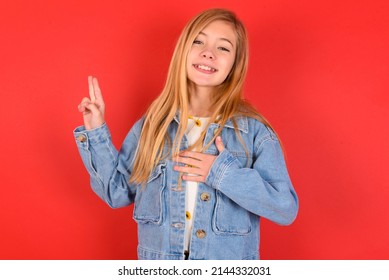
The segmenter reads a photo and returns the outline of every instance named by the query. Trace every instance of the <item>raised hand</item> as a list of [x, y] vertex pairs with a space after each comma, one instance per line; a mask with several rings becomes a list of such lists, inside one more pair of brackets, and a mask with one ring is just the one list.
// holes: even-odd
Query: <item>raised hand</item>
[[101, 91], [96, 77], [88, 76], [89, 93], [89, 97], [84, 97], [81, 102], [78, 106], [78, 110], [83, 114], [84, 125], [87, 130], [90, 130], [99, 127], [104, 124], [105, 120], [104, 119], [105, 110], [105, 106]]
[[[180, 172], [184, 173], [181, 179], [188, 181], [201, 182], [205, 182], [213, 163], [217, 156], [215, 156], [199, 152], [187, 151], [182, 152], [174, 159], [176, 162], [185, 164], [185, 166], [181, 166], [177, 165], [174, 166], [174, 170]], [[215, 144], [220, 154], [225, 148], [225, 147], [220, 136], [218, 136], [215, 141]]]

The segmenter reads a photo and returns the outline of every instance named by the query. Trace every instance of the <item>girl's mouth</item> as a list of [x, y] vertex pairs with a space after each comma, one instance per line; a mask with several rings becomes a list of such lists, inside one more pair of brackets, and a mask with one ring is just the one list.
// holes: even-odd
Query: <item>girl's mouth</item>
[[194, 64], [193, 66], [198, 70], [205, 73], [213, 73], [217, 71], [218, 71], [218, 70], [212, 67], [206, 65], [198, 64]]

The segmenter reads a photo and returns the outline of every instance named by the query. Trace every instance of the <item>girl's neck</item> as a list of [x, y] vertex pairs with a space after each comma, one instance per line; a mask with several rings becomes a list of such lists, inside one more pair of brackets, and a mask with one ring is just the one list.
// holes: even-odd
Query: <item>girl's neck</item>
[[189, 113], [191, 116], [202, 117], [210, 117], [212, 113], [211, 112], [211, 90], [209, 89], [196, 89], [190, 94], [189, 107]]

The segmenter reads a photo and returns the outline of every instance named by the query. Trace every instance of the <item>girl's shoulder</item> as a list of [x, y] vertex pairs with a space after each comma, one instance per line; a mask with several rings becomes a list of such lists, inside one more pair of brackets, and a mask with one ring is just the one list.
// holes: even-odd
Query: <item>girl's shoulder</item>
[[239, 130], [240, 130], [247, 133], [257, 135], [262, 135], [276, 138], [276, 134], [272, 127], [268, 124], [268, 122], [261, 117], [259, 116], [257, 117], [241, 115], [235, 117], [235, 122], [237, 125]]
[[144, 117], [138, 119], [133, 125], [127, 134], [125, 141], [126, 143], [129, 139], [134, 138], [138, 140], [139, 140], [143, 126], [144, 121]]

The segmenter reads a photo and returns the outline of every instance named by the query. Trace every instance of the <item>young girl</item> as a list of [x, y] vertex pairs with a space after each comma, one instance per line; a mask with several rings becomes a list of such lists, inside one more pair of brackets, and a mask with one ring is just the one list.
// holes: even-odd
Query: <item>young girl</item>
[[88, 77], [90, 98], [83, 98], [78, 110], [83, 113], [84, 126], [76, 129], [74, 133], [81, 156], [91, 178], [91, 186], [98, 196], [113, 208], [126, 206], [135, 203], [133, 217], [138, 225], [138, 259], [259, 259], [259, 218], [264, 217], [284, 226], [292, 223], [298, 212], [298, 200], [288, 175], [279, 141], [269, 124], [255, 109], [243, 100], [242, 93], [248, 61], [248, 43], [244, 26], [229, 10], [213, 9], [201, 13], [189, 22], [182, 32], [173, 55], [164, 89], [151, 105], [143, 118], [135, 124], [125, 139], [119, 153], [113, 146], [108, 128], [104, 120], [105, 104], [96, 78]]

